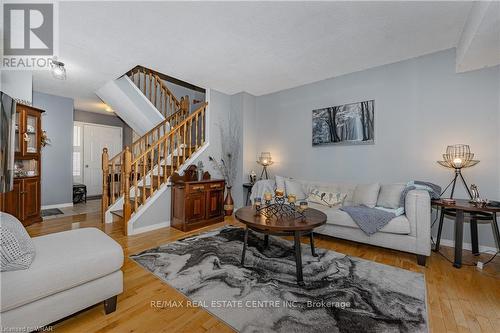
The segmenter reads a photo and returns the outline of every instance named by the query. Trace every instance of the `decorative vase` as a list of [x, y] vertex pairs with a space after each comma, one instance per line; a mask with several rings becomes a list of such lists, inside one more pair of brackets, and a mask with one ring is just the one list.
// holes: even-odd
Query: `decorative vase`
[[225, 216], [230, 216], [233, 214], [234, 208], [234, 203], [233, 199], [231, 195], [231, 187], [228, 186], [227, 189], [227, 193], [224, 202], [224, 206]]

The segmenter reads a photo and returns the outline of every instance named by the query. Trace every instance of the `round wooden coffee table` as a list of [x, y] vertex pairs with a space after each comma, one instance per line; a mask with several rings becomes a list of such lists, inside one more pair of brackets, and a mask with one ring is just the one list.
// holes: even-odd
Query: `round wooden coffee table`
[[314, 249], [314, 245], [313, 230], [318, 227], [326, 223], [327, 218], [326, 214], [316, 209], [308, 208], [304, 213], [306, 219], [298, 218], [285, 218], [277, 219], [276, 217], [268, 218], [256, 212], [255, 208], [251, 206], [247, 206], [237, 210], [235, 214], [236, 219], [245, 225], [244, 244], [242, 254], [241, 266], [244, 266], [245, 256], [248, 238], [248, 233], [249, 229], [261, 233], [265, 235], [265, 246], [268, 247], [269, 235], [284, 236], [294, 236], [294, 247], [295, 253], [297, 281], [299, 285], [304, 285], [302, 267], [300, 236], [309, 235], [312, 255], [317, 256]]

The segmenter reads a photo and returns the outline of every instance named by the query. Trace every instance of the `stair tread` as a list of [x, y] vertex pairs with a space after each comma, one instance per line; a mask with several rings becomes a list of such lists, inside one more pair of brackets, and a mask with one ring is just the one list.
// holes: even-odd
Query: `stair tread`
[[111, 214], [115, 215], [119, 217], [123, 218], [124, 214], [123, 215], [123, 210], [117, 210], [115, 211], [111, 211]]

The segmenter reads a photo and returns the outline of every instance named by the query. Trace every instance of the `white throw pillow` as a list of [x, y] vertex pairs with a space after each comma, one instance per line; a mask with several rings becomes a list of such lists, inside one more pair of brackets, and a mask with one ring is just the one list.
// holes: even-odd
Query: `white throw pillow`
[[307, 199], [307, 195], [304, 191], [303, 185], [301, 183], [285, 178], [285, 185], [286, 195], [294, 194], [296, 197], [298, 201]]
[[307, 201], [324, 205], [329, 207], [333, 207], [337, 205], [341, 205], [346, 198], [347, 194], [343, 194], [339, 192], [331, 192], [320, 190], [316, 188], [312, 188], [309, 197], [308, 196]]
[[32, 240], [20, 221], [13, 216], [4, 212], [0, 212], [0, 271], [11, 271], [29, 268], [35, 256], [35, 248]]
[[[285, 191], [286, 191], [286, 187], [285, 180], [288, 179], [292, 179], [290, 178], [284, 177], [276, 175], [275, 178], [276, 185], [276, 189], [281, 189]], [[286, 195], [286, 192], [285, 193]]]
[[353, 205], [363, 205], [372, 208], [376, 207], [379, 192], [380, 188], [380, 183], [375, 183], [373, 184], [367, 184], [357, 185], [354, 191], [353, 200]]
[[381, 185], [379, 194], [377, 202], [377, 206], [387, 208], [396, 209], [400, 207], [401, 195], [406, 186], [405, 184], [388, 184], [386, 185]]

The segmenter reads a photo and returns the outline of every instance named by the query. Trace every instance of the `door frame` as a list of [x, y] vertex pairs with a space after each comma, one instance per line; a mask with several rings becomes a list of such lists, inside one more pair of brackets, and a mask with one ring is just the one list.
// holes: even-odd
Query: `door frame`
[[120, 141], [122, 149], [123, 149], [123, 127], [119, 126], [104, 125], [100, 124], [85, 122], [78, 121], [74, 121], [72, 124], [77, 125], [82, 127], [81, 140], [82, 138], [81, 145], [82, 143], [81, 154], [80, 163], [81, 177], [82, 183], [85, 184], [85, 174], [84, 170], [85, 162], [85, 131], [83, 130], [84, 126], [104, 127], [107, 128], [119, 129], [120, 131]]

